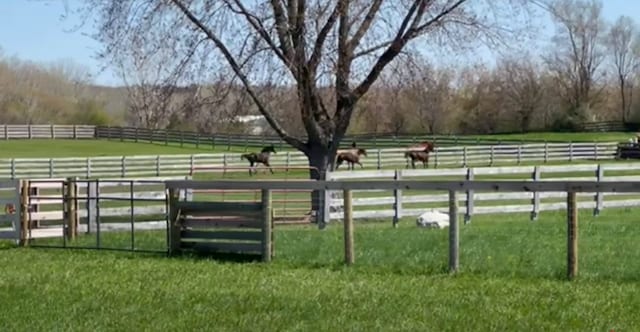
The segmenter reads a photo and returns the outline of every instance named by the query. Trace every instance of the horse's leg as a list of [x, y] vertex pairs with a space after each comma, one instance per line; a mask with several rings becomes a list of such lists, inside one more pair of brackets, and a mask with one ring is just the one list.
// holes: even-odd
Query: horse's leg
[[253, 161], [250, 161], [249, 171], [249, 175], [252, 176], [252, 175], [253, 163], [254, 165]]
[[273, 170], [268, 161], [265, 161], [264, 163], [269, 169], [272, 175], [273, 174], [274, 174]]
[[411, 158], [411, 164], [413, 169], [414, 169], [416, 168], [415, 163], [415, 159], [413, 158]]

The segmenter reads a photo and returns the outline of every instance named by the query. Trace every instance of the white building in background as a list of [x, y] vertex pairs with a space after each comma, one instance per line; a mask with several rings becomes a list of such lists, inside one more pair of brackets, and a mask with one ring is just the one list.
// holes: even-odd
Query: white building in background
[[246, 115], [244, 116], [238, 116], [234, 117], [234, 122], [239, 122], [245, 124], [249, 130], [249, 134], [256, 135], [260, 135], [266, 132], [270, 128], [268, 123], [265, 118], [261, 115]]

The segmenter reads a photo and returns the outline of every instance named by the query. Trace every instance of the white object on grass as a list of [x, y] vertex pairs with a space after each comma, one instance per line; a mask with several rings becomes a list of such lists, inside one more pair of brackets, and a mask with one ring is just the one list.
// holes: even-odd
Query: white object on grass
[[436, 228], [440, 228], [449, 227], [449, 215], [445, 213], [440, 212], [436, 210], [432, 210], [425, 212], [419, 216], [416, 221], [418, 227]]

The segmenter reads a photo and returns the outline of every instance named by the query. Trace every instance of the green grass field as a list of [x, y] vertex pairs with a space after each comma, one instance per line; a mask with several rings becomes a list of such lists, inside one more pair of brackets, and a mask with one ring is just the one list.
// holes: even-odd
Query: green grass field
[[[226, 147], [217, 147], [215, 150], [210, 147], [196, 149], [195, 146], [186, 147], [181, 147], [178, 145], [172, 145], [166, 146], [163, 144], [142, 143], [101, 140], [73, 140], [61, 139], [57, 140], [35, 139], [33, 140], [16, 140], [0, 141], [0, 151], [2, 151], [2, 158], [43, 158], [66, 157], [116, 156], [172, 154], [220, 153], [228, 151]], [[236, 152], [244, 151], [244, 149], [235, 146], [231, 151]]]
[[[38, 331], [207, 330], [224, 331], [275, 330], [458, 331], [462, 330], [631, 331], [640, 324], [639, 308], [640, 252], [636, 246], [640, 233], [638, 210], [608, 210], [597, 219], [585, 212], [580, 215], [579, 278], [572, 282], [565, 281], [566, 227], [563, 213], [544, 213], [538, 222], [531, 222], [523, 215], [477, 217], [473, 223], [461, 227], [461, 272], [450, 276], [447, 271], [447, 230], [417, 229], [412, 220], [404, 220], [396, 230], [389, 223], [356, 224], [355, 233], [356, 264], [350, 267], [343, 266], [342, 227], [335, 223], [322, 232], [312, 227], [280, 227], [276, 229], [276, 257], [272, 263], [238, 262], [191, 257], [166, 258], [161, 255], [110, 252], [11, 248], [7, 244], [0, 256], [3, 272], [0, 281], [0, 324], [7, 331]], [[161, 233], [146, 238], [139, 234], [139, 242], [161, 243]]]
[[[169, 257], [139, 253], [31, 248], [16, 248], [9, 242], [0, 242], [0, 325], [6, 331], [130, 331], [146, 330], [285, 331], [330, 330], [396, 331], [524, 331], [631, 331], [640, 326], [640, 301], [636, 295], [640, 288], [640, 252], [637, 239], [640, 235], [640, 209], [605, 209], [599, 217], [591, 217], [589, 209], [581, 210], [579, 234], [579, 278], [571, 282], [566, 281], [566, 224], [564, 212], [543, 212], [538, 222], [530, 222], [528, 214], [475, 215], [471, 224], [461, 226], [461, 272], [454, 276], [447, 272], [447, 230], [418, 229], [413, 218], [405, 218], [397, 229], [391, 228], [391, 222], [355, 222], [356, 265], [349, 267], [343, 265], [342, 226], [335, 223], [321, 232], [313, 226], [277, 226], [275, 233], [276, 258], [271, 264], [218, 260], [199, 257]], [[207, 152], [203, 149], [190, 149], [157, 144], [59, 140], [54, 142], [18, 141], [0, 142], [6, 157], [49, 157]], [[162, 250], [166, 244], [164, 232], [136, 232], [135, 247], [146, 250]], [[132, 241], [128, 233], [104, 233], [103, 246], [126, 249]], [[82, 237], [74, 245], [92, 244], [93, 237]], [[227, 178], [247, 179], [247, 174], [237, 173]], [[304, 178], [304, 173], [298, 171], [287, 176]], [[260, 174], [256, 179], [273, 178]]]

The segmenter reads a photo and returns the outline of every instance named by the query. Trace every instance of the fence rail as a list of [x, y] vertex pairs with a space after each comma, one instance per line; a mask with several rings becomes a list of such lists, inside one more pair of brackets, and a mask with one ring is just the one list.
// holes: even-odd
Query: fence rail
[[[348, 179], [355, 179], [368, 181], [381, 179], [424, 180], [438, 180], [444, 178], [456, 180], [469, 181], [480, 178], [491, 180], [504, 179], [534, 181], [586, 181], [609, 182], [640, 181], [640, 164], [632, 163], [624, 164], [597, 164], [538, 166], [465, 168], [434, 170], [398, 170], [335, 172], [328, 174], [327, 178], [333, 181]], [[429, 192], [407, 194], [403, 192], [373, 191], [356, 191], [352, 202], [354, 219], [368, 219], [391, 218], [396, 222], [403, 217], [414, 217], [431, 210], [446, 212], [449, 197], [445, 194]], [[542, 211], [560, 210], [566, 208], [565, 194], [561, 193], [518, 192], [514, 193], [477, 193], [468, 190], [465, 196], [459, 200], [467, 223], [475, 214], [530, 213], [532, 219], [536, 219]], [[584, 192], [577, 194], [579, 201], [576, 206], [581, 209], [593, 209], [593, 213], [597, 216], [604, 208], [639, 206], [640, 202], [640, 194]], [[326, 193], [326, 201], [325, 220], [338, 219], [342, 217], [342, 199], [340, 191]]]
[[0, 138], [5, 140], [12, 139], [91, 139], [95, 138], [95, 133], [96, 127], [89, 125], [0, 125]]
[[[90, 178], [103, 177], [122, 177], [188, 175], [205, 169], [209, 172], [229, 173], [234, 172], [247, 172], [248, 161], [242, 159], [240, 153], [220, 153], [216, 154], [121, 156], [108, 156], [81, 158], [0, 158], [0, 178], [52, 178], [74, 176]], [[616, 143], [548, 143], [542, 144], [483, 146], [440, 147], [431, 153], [428, 166], [436, 168], [450, 167], [512, 165], [535, 163], [568, 162], [590, 160], [609, 160], [615, 157]], [[404, 156], [405, 149], [388, 149], [368, 150], [368, 156], [361, 160], [367, 169], [407, 168], [407, 160]], [[270, 163], [281, 172], [287, 172], [297, 168], [308, 167], [308, 158], [298, 151], [285, 151], [272, 156]]]
[[[225, 147], [229, 150], [233, 148], [243, 147], [244, 149], [255, 148], [260, 148], [271, 144], [282, 150], [290, 146], [277, 136], [230, 134], [209, 134], [193, 132], [161, 129], [149, 129], [133, 127], [112, 127], [98, 126], [96, 130], [96, 137], [111, 140], [158, 143], [167, 145], [172, 144], [187, 145], [199, 147], [207, 147], [216, 148]], [[349, 147], [352, 141], [356, 141], [359, 146], [366, 148], [387, 148], [415, 144], [421, 141], [428, 140], [434, 142], [439, 146], [466, 145], [483, 145], [522, 144], [528, 142], [523, 140], [496, 139], [465, 137], [450, 135], [419, 135], [365, 134], [357, 134], [355, 135], [348, 135], [341, 141], [341, 147]]]

